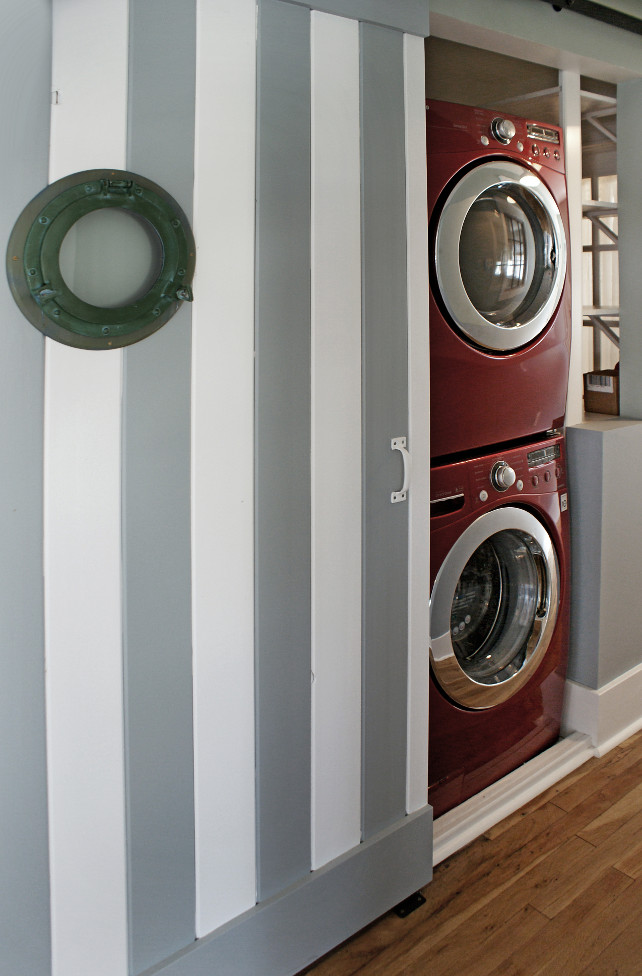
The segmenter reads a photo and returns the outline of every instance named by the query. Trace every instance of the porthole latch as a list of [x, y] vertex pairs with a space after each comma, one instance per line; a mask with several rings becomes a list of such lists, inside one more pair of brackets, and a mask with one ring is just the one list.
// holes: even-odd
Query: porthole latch
[[130, 194], [134, 184], [132, 180], [104, 180], [104, 184], [109, 191], [115, 193]]

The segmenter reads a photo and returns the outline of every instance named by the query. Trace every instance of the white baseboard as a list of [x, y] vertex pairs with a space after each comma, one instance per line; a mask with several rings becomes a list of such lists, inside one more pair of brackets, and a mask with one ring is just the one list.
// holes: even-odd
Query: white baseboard
[[581, 765], [595, 754], [589, 735], [574, 732], [483, 791], [434, 821], [433, 852], [433, 865], [437, 864], [479, 836], [486, 830], [503, 819]]
[[601, 756], [642, 728], [642, 665], [639, 665], [598, 689], [591, 689], [567, 679], [562, 727], [563, 734], [570, 730], [584, 733], [590, 737], [595, 755]]

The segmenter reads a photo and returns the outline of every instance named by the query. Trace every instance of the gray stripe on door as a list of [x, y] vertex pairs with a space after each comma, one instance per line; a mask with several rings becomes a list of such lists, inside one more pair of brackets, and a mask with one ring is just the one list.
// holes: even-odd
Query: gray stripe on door
[[[2, 664], [0, 687], [0, 945], [2, 972], [49, 976], [51, 961], [44, 669], [43, 575], [43, 406], [44, 338], [18, 311], [3, 273], [0, 296], [3, 344], [0, 359], [0, 454], [3, 466], [0, 481], [1, 554], [0, 559], [0, 653]], [[51, 83], [51, 5], [45, 0], [25, 0], [20, 4], [5, 3], [0, 54], [3, 66], [3, 192], [0, 198], [0, 234], [5, 243], [21, 210], [48, 182], [50, 107], [47, 96]]]
[[308, 9], [272, 0], [261, 0], [259, 11], [259, 39], [257, 152], [256, 391], [256, 499], [257, 859], [259, 900], [267, 898], [310, 871], [311, 694], [310, 683], [311, 614], [310, 609], [310, 13]]
[[403, 35], [388, 29], [361, 24], [363, 294], [364, 483], [363, 758], [363, 832], [366, 839], [405, 815], [407, 726], [408, 581], [408, 503], [391, 504], [391, 493], [403, 484], [400, 452], [391, 450], [391, 439], [408, 434], [408, 400], [404, 82]]
[[[190, 480], [191, 314], [186, 305], [157, 333], [124, 351], [123, 465], [126, 788], [131, 972], [136, 974], [195, 940], [194, 782], [193, 777], [193, 706], [191, 624]], [[128, 167], [162, 185], [190, 217], [193, 200], [196, 0], [135, 0], [130, 7], [130, 51]]]

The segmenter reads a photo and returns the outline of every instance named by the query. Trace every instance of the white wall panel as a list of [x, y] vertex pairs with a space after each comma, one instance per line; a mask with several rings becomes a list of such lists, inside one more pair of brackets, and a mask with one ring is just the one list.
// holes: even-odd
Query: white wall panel
[[194, 649], [197, 936], [203, 935], [256, 903], [255, 842], [253, 475], [255, 113], [256, 59], [255, 0], [199, 0], [197, 11], [197, 79], [194, 230], [198, 248], [193, 303], [192, 472], [193, 631]]
[[[53, 976], [123, 976], [127, 971], [122, 666], [120, 466], [121, 462], [121, 353], [76, 350], [47, 339], [45, 377], [45, 599]], [[128, 0], [53, 1], [53, 86], [58, 100], [52, 107], [51, 182], [76, 171], [97, 167], [125, 167], [127, 108]]]
[[361, 825], [361, 315], [359, 95], [359, 39], [357, 22], [313, 11], [311, 18], [312, 127], [312, 662], [312, 834], [313, 868], [317, 868], [360, 842]]
[[583, 414], [582, 348], [583, 344], [582, 291], [582, 203], [581, 195], [582, 173], [580, 75], [575, 71], [560, 71], [560, 92], [561, 121], [564, 133], [564, 146], [566, 167], [570, 240], [569, 244], [570, 264], [569, 269], [571, 293], [571, 354], [566, 414], [566, 424], [570, 425], [582, 422]]
[[404, 35], [405, 79], [407, 244], [409, 349], [409, 408], [410, 422], [409, 447], [412, 456], [413, 470], [409, 501], [409, 647], [408, 694], [407, 809], [409, 813], [424, 807], [427, 802], [428, 688], [429, 674], [429, 525], [430, 491], [429, 409], [428, 270], [425, 108], [424, 85], [424, 43], [422, 38]]

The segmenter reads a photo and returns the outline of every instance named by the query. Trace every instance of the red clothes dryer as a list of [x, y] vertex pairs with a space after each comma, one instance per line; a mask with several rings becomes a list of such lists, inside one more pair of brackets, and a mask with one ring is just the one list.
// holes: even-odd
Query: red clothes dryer
[[569, 519], [563, 436], [556, 437], [434, 468], [431, 493], [431, 543], [429, 763], [429, 799], [436, 817], [475, 795], [559, 739], [568, 646], [570, 602], [569, 575]]
[[538, 435], [564, 425], [570, 348], [570, 291], [567, 279], [567, 209], [562, 134], [559, 128], [482, 109], [429, 100], [427, 104], [427, 157], [431, 268], [430, 326], [431, 392], [431, 456], [435, 459]]

